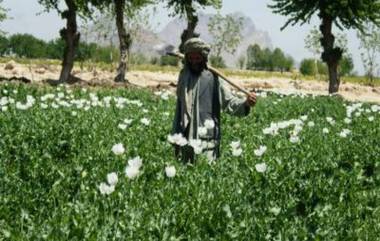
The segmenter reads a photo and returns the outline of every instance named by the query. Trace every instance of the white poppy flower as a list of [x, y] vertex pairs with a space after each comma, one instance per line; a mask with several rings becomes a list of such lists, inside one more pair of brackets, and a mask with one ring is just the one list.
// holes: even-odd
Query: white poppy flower
[[119, 124], [118, 127], [119, 128], [122, 130], [124, 130], [128, 127], [127, 126], [126, 124]]
[[183, 146], [187, 145], [187, 142], [188, 144], [186, 137], [185, 139], [181, 133], [177, 133], [179, 134], [169, 135], [168, 136], [168, 141], [173, 144], [180, 145], [178, 146]]
[[328, 134], [329, 133], [329, 129], [327, 128], [323, 128], [322, 132], [325, 134]]
[[240, 156], [242, 153], [242, 149], [240, 148], [236, 148], [238, 149], [233, 149], [232, 151], [232, 155], [238, 157], [236, 156]]
[[299, 118], [303, 121], [306, 121], [308, 118], [308, 116], [306, 115], [304, 115]]
[[240, 147], [240, 141], [232, 141], [230, 145], [232, 149], [236, 149]]
[[142, 166], [142, 159], [138, 156], [129, 160], [128, 161], [128, 165], [132, 167], [134, 167], [138, 169]]
[[345, 118], [344, 121], [346, 124], [349, 124], [353, 121], [349, 118]]
[[269, 213], [270, 212], [277, 216], [281, 211], [281, 208], [275, 207], [273, 207], [269, 209]]
[[298, 143], [300, 140], [298, 136], [294, 135], [293, 134], [290, 138], [290, 142], [293, 143]]
[[130, 125], [133, 121], [132, 119], [124, 119], [123, 121], [126, 125]]
[[198, 133], [200, 137], [202, 137], [206, 136], [207, 132], [207, 128], [205, 127], [199, 127], [198, 129]]
[[168, 166], [166, 167], [165, 168], [165, 172], [167, 177], [171, 178], [175, 176], [176, 174], [176, 170], [174, 166]]
[[225, 215], [229, 218], [232, 218], [232, 213], [229, 205], [227, 204], [223, 206], [223, 211], [227, 214]]
[[100, 193], [103, 195], [108, 195], [114, 192], [115, 188], [116, 187], [112, 185], [110, 186], [105, 183], [101, 183], [99, 186]]
[[371, 122], [375, 119], [373, 118], [375, 117], [371, 116], [367, 118], [369, 119], [368, 120]]
[[315, 125], [316, 124], [312, 121], [309, 121], [308, 124], [309, 127], [314, 127]]
[[139, 169], [137, 167], [133, 166], [127, 166], [125, 170], [126, 177], [127, 176], [129, 179], [133, 179], [137, 177], [139, 173]]
[[267, 148], [266, 146], [260, 146], [259, 149], [254, 150], [254, 154], [257, 156], [259, 156], [259, 157], [263, 155]]
[[300, 125], [296, 125], [294, 128], [294, 132], [299, 133], [301, 130], [302, 132], [303, 127]]
[[331, 124], [332, 125], [336, 124], [335, 123], [335, 120], [331, 117], [326, 117], [327, 122]]
[[147, 126], [150, 124], [150, 120], [146, 118], [142, 118], [140, 121], [141, 123]]
[[118, 177], [116, 173], [114, 172], [107, 174], [107, 181], [109, 185], [114, 186], [116, 185], [118, 181]]
[[256, 164], [255, 167], [256, 171], [260, 173], [264, 173], [266, 171], [267, 167], [268, 166], [264, 163], [258, 163], [260, 164]]
[[215, 122], [213, 120], [209, 119], [207, 119], [206, 121], [205, 119], [204, 126], [208, 129], [213, 129], [215, 126]]
[[189, 142], [189, 144], [193, 149], [195, 154], [201, 154], [203, 150], [202, 143], [202, 141], [200, 139], [196, 140], [195, 139], [191, 139]]
[[345, 138], [351, 133], [351, 131], [347, 129], [343, 129], [339, 134], [340, 137]]
[[164, 92], [161, 96], [161, 99], [166, 100], [170, 99], [169, 98], [169, 93], [168, 92]]
[[117, 144], [115, 144], [112, 148], [112, 152], [116, 155], [120, 155], [124, 153], [125, 151], [125, 147], [124, 149], [123, 144], [119, 143]]

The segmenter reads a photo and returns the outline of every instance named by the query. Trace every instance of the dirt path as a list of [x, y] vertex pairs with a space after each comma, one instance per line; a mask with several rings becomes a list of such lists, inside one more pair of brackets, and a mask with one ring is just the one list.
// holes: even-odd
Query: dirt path
[[[232, 80], [248, 89], [259, 88], [269, 90], [274, 90], [285, 93], [302, 93], [322, 95], [327, 95], [328, 91], [328, 85], [326, 82], [312, 81], [298, 81], [282, 78], [270, 78], [266, 79], [254, 78], [241, 78], [234, 76], [230, 76]], [[45, 83], [49, 80], [56, 80], [59, 76], [60, 66], [54, 65], [29, 65], [19, 64], [12, 61], [5, 64], [0, 64], [0, 76], [8, 79], [13, 77], [18, 78], [25, 78], [29, 80], [33, 83]], [[174, 89], [177, 81], [178, 73], [139, 71], [132, 71], [127, 74], [128, 80], [137, 86], [155, 88], [169, 88]], [[373, 87], [356, 84], [346, 83], [341, 83], [339, 94], [349, 101], [363, 101], [380, 103], [380, 87]], [[74, 69], [73, 74], [81, 80], [78, 84], [82, 85], [105, 86], [116, 86], [121, 85], [113, 83], [114, 72], [97, 70], [89, 71], [85, 71], [78, 69]]]

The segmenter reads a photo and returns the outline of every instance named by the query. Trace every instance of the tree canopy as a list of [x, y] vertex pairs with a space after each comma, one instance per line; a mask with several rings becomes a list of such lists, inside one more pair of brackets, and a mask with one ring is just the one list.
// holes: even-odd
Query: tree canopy
[[289, 25], [289, 24], [294, 25], [298, 23], [303, 24], [309, 22], [314, 13], [318, 12], [320, 18], [326, 16], [332, 18], [333, 22], [340, 28], [345, 28], [347, 29], [354, 28], [362, 30], [365, 23], [369, 21], [380, 25], [380, 1], [375, 0], [333, 0], [335, 1], [327, 0], [319, 0], [315, 1], [305, 0], [273, 0], [274, 4], [270, 5], [269, 6], [274, 12], [288, 17], [288, 20], [282, 28], [283, 29]]

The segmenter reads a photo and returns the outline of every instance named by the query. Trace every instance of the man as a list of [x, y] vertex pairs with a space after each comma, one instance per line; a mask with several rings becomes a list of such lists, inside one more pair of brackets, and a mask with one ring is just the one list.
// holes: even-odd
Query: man
[[185, 58], [184, 61], [184, 66], [179, 75], [177, 90], [177, 99], [176, 110], [173, 125], [172, 134], [182, 134], [187, 140], [189, 144], [183, 146], [175, 145], [175, 153], [178, 158], [180, 155], [184, 162], [193, 162], [195, 159], [195, 151], [200, 149], [191, 143], [201, 143], [202, 152], [206, 154], [209, 160], [214, 160], [219, 157], [219, 150], [221, 134], [220, 129], [220, 114], [222, 110], [237, 116], [244, 116], [248, 115], [251, 107], [255, 105], [256, 101], [256, 96], [253, 91], [246, 99], [242, 99], [232, 96], [231, 92], [226, 88], [221, 80], [214, 74], [207, 69], [208, 55], [210, 51], [210, 46], [198, 38], [191, 38], [185, 42], [184, 47]]

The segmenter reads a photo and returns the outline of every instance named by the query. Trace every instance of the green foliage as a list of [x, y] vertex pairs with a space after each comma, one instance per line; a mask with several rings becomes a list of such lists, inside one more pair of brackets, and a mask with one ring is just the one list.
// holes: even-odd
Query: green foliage
[[319, 13], [319, 17], [330, 17], [338, 27], [363, 29], [363, 24], [368, 21], [373, 23], [380, 24], [380, 2], [371, 0], [354, 1], [340, 0], [333, 1], [319, 0], [314, 1], [306, 0], [273, 0], [274, 3], [269, 5], [273, 12], [287, 17], [288, 19], [282, 29], [288, 26], [289, 24], [294, 25], [298, 23], [304, 24], [309, 22], [312, 17], [315, 13]]
[[[274, 240], [278, 239], [295, 240], [377, 240], [380, 235], [379, 199], [380, 171], [378, 138], [380, 134], [380, 113], [371, 110], [375, 105], [363, 104], [352, 113], [352, 124], [343, 123], [348, 113], [345, 105], [352, 105], [338, 97], [284, 96], [269, 93], [267, 97], [260, 97], [256, 107], [247, 118], [239, 118], [223, 115], [221, 122], [223, 132], [221, 157], [213, 166], [201, 161], [192, 166], [183, 165], [173, 157], [171, 145], [167, 141], [167, 136], [170, 132], [175, 105], [173, 96], [167, 102], [145, 90], [131, 88], [80, 90], [60, 87], [56, 89], [26, 85], [1, 85], [0, 91], [2, 95], [24, 103], [28, 95], [33, 96], [36, 102], [27, 110], [16, 109], [16, 103], [6, 104], [8, 110], [0, 112], [0, 178], [1, 184], [0, 207], [0, 237], [6, 240]], [[292, 127], [280, 130], [276, 136], [263, 135], [263, 130], [274, 123], [285, 120], [298, 119], [304, 115], [308, 115], [299, 135], [300, 143], [290, 143], [289, 138]], [[132, 180], [127, 178], [124, 173], [128, 160], [139, 155], [143, 161], [139, 177]], [[109, 195], [100, 195], [99, 186], [110, 172], [117, 172], [119, 180], [113, 193]], [[237, 158], [231, 154], [230, 142], [240, 140], [243, 154]], [[141, 102], [142, 106], [129, 103], [120, 109], [113, 100], [119, 97]], [[112, 153], [111, 148], [115, 143], [122, 143], [127, 151], [118, 157]], [[168, 164], [176, 167], [177, 173], [174, 178], [167, 178], [164, 169]], [[260, 158], [253, 151], [263, 144], [268, 149]], [[132, 123], [123, 131], [117, 126], [126, 119], [132, 119]], [[265, 163], [268, 169], [263, 173], [256, 172], [255, 164]], [[150, 126], [144, 126], [139, 122], [144, 116], [151, 119]], [[340, 137], [339, 133], [347, 127], [352, 132], [345, 138]], [[47, 94], [53, 94], [53, 99], [41, 100]], [[334, 126], [327, 122], [326, 117], [335, 119]], [[107, 96], [111, 100], [110, 107], [105, 106]], [[330, 133], [323, 133], [322, 128], [328, 128]], [[312, 127], [308, 125], [308, 120], [316, 124]], [[48, 108], [43, 109], [41, 104], [46, 104]], [[64, 102], [73, 104], [65, 107]], [[84, 109], [77, 106], [82, 102]]]
[[[322, 35], [320, 31], [318, 30], [316, 26], [314, 26], [310, 31], [306, 37], [305, 40], [305, 46], [316, 58], [320, 56], [320, 55], [323, 51], [321, 44]], [[337, 33], [335, 37], [335, 41], [334, 45], [339, 48], [343, 50], [343, 55], [347, 55], [349, 54], [348, 49], [348, 44], [347, 35], [343, 33]]]
[[[3, 55], [12, 53], [15, 57], [37, 58], [62, 59], [65, 44], [63, 40], [60, 38], [46, 42], [28, 34], [16, 34], [9, 37], [9, 39], [4, 36], [0, 37], [0, 53]], [[90, 60], [97, 62], [101, 62], [110, 63], [114, 61], [120, 55], [117, 49], [113, 47], [101, 47], [94, 43], [83, 43], [81, 42], [78, 47], [75, 58], [79, 61], [83, 61]]]
[[160, 59], [158, 57], [154, 56], [150, 59], [150, 64], [154, 65], [158, 65], [160, 63]]
[[129, 59], [129, 63], [133, 65], [139, 65], [148, 64], [150, 63], [150, 59], [142, 53], [132, 53], [131, 55], [130, 53]]
[[209, 58], [209, 63], [210, 61], [211, 66], [218, 68], [226, 68], [226, 65], [224, 59], [220, 56], [211, 55]]
[[37, 38], [32, 35], [28, 34], [14, 34], [16, 35], [12, 35], [9, 39], [9, 44], [10, 52], [16, 55], [16, 56], [30, 58], [38, 58], [45, 57], [46, 55], [46, 45], [44, 41]]
[[275, 2], [268, 6], [273, 9], [273, 12], [285, 16], [288, 20], [281, 29], [283, 29], [290, 24], [294, 25], [298, 23], [309, 23], [312, 17], [317, 13], [321, 21], [320, 30], [323, 36], [321, 39], [321, 44], [323, 48], [323, 52], [321, 56], [323, 61], [328, 64], [329, 70], [329, 93], [335, 93], [339, 91], [339, 77], [337, 68], [340, 60], [341, 60], [344, 49], [336, 46], [334, 42], [334, 36], [332, 33], [332, 28], [334, 24], [341, 29], [348, 29], [353, 28], [363, 30], [365, 22], [371, 22], [379, 26], [380, 26], [380, 1], [366, 0], [356, 1], [338, 0], [334, 1], [320, 0], [313, 1], [307, 0], [272, 0]]
[[167, 8], [172, 9], [173, 9], [173, 13], [171, 14], [172, 16], [179, 15], [183, 17], [188, 17], [195, 16], [196, 11], [198, 8], [213, 7], [219, 9], [222, 5], [222, 1], [220, 0], [183, 0], [177, 1], [179, 0], [164, 0], [164, 2], [167, 2]]
[[61, 15], [61, 17], [64, 17], [66, 13], [66, 10], [62, 10], [62, 6], [63, 6], [67, 7], [67, 3], [72, 4], [75, 6], [76, 14], [84, 19], [91, 17], [91, 14], [95, 11], [92, 7], [93, 4], [98, 2], [98, 0], [69, 0], [71, 1], [63, 0], [38, 0], [38, 3], [42, 5], [44, 8], [46, 12], [55, 11]]
[[179, 59], [176, 57], [172, 56], [162, 55], [160, 58], [160, 65], [163, 66], [168, 66], [166, 65], [173, 66], [178, 66], [179, 62]]
[[300, 73], [304, 75], [314, 75], [316, 74], [316, 70], [315, 61], [314, 59], [303, 59], [300, 64]]
[[243, 55], [242, 55], [238, 58], [237, 62], [237, 66], [238, 64], [239, 69], [245, 69], [246, 61], [246, 57]]
[[219, 13], [210, 19], [210, 21], [208, 25], [208, 29], [210, 33], [213, 38], [213, 42], [212, 47], [215, 52], [214, 53], [215, 56], [220, 57], [223, 50], [224, 51], [233, 54], [241, 41], [242, 36], [241, 33], [243, 25], [243, 17], [236, 18], [233, 14], [223, 16]]
[[318, 74], [326, 75], [328, 74], [328, 70], [326, 64], [319, 60], [313, 59], [303, 59], [300, 64], [300, 73], [304, 75], [314, 76]]
[[0, 0], [0, 22], [1, 22], [8, 18], [7, 13], [9, 10], [1, 6], [2, 5], [4, 0]]
[[268, 47], [262, 50], [259, 45], [255, 44], [256, 45], [250, 45], [247, 50], [247, 69], [256, 70], [279, 71], [290, 71], [293, 66], [294, 61], [291, 57], [284, 54], [281, 49], [277, 48], [272, 52]]
[[342, 76], [346, 76], [351, 74], [353, 72], [354, 66], [353, 60], [351, 56], [343, 56], [339, 63], [339, 72]]
[[7, 37], [6, 36], [0, 35], [0, 56], [3, 56], [9, 54], [9, 41]]
[[379, 63], [377, 59], [380, 53], [380, 28], [373, 24], [367, 23], [363, 32], [358, 32], [357, 35], [360, 41], [361, 56], [363, 63], [364, 68], [366, 72], [366, 75], [371, 82], [378, 71]]
[[47, 56], [45, 57], [52, 59], [62, 59], [63, 57], [63, 55], [65, 43], [62, 38], [58, 38], [54, 40], [50, 40], [47, 44], [46, 48], [47, 50]]

